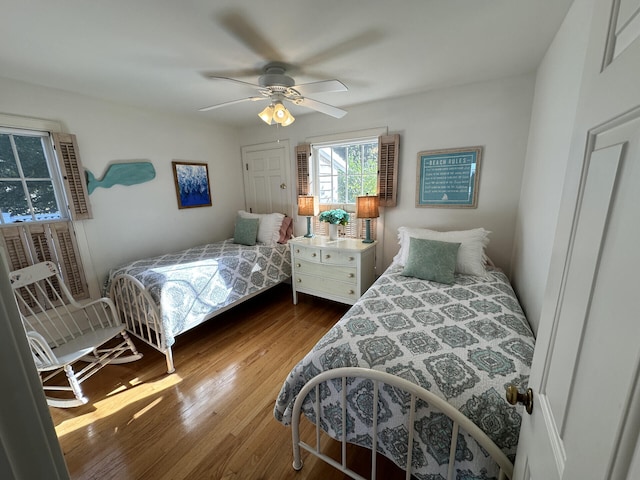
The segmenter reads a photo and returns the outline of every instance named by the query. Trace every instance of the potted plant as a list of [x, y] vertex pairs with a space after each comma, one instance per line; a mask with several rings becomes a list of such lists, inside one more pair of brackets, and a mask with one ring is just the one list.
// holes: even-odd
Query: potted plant
[[332, 209], [320, 213], [319, 217], [319, 221], [325, 222], [329, 223], [330, 240], [337, 240], [337, 229], [338, 225], [347, 225], [349, 221], [349, 213], [342, 209]]

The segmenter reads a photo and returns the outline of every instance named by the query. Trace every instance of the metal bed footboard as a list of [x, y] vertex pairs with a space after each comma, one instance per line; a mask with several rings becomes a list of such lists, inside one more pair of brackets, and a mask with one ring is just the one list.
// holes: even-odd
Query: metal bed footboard
[[113, 278], [109, 294], [115, 305], [118, 313], [128, 332], [164, 354], [166, 359], [168, 373], [173, 373], [175, 369], [171, 347], [166, 345], [166, 338], [159, 309], [152, 297], [141, 282], [129, 274], [120, 274]]
[[[425, 400], [431, 406], [449, 417], [453, 422], [453, 426], [450, 447], [450, 455], [447, 478], [451, 480], [455, 479], [455, 455], [460, 427], [474, 438], [487, 452], [500, 468], [499, 479], [512, 478], [514, 466], [502, 451], [477, 425], [446, 401], [425, 389], [409, 381], [385, 372], [357, 367], [344, 367], [328, 370], [316, 376], [302, 388], [295, 401], [292, 416], [293, 466], [294, 470], [301, 470], [302, 465], [300, 448], [302, 448], [351, 477], [360, 480], [366, 479], [347, 467], [346, 430], [347, 378], [359, 378], [368, 379], [373, 382], [373, 405], [371, 434], [372, 438], [372, 449], [371, 480], [376, 480], [376, 454], [378, 442], [377, 431], [379, 384], [385, 384], [402, 390], [410, 394], [410, 408], [408, 426], [414, 425], [417, 399]], [[341, 463], [320, 452], [320, 384], [334, 379], [342, 379], [341, 402], [342, 414]], [[299, 426], [302, 406], [305, 399], [312, 390], [315, 390], [314, 408], [315, 412], [316, 439], [314, 447], [300, 440]], [[407, 442], [406, 479], [411, 479], [411, 471], [414, 433], [414, 428], [407, 428], [409, 433]]]

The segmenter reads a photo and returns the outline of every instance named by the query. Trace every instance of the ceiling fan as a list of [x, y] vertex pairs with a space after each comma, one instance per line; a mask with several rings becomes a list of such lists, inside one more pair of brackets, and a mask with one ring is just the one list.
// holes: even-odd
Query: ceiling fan
[[294, 79], [286, 73], [286, 64], [279, 62], [270, 62], [263, 69], [263, 73], [259, 76], [257, 84], [214, 74], [205, 74], [206, 78], [235, 82], [255, 89], [258, 95], [248, 97], [201, 108], [199, 111], [207, 111], [247, 101], [270, 101], [269, 105], [259, 114], [260, 118], [268, 124], [278, 123], [283, 126], [290, 125], [295, 120], [284, 104], [286, 102], [305, 107], [336, 118], [341, 118], [348, 112], [334, 106], [312, 99], [306, 96], [319, 93], [348, 91], [347, 87], [337, 79], [298, 84], [296, 84]]

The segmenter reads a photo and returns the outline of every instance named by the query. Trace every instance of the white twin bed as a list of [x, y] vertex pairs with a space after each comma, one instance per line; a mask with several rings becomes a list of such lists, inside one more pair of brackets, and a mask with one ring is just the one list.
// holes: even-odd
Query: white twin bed
[[290, 254], [287, 242], [291, 235], [291, 218], [278, 213], [266, 214], [252, 214], [240, 210], [237, 217], [234, 238], [214, 243], [202, 245], [172, 253], [139, 260], [115, 268], [110, 271], [104, 287], [114, 302], [117, 310], [128, 332], [166, 355], [168, 373], [175, 371], [172, 348], [177, 336], [270, 288], [291, 278]]
[[[439, 232], [401, 227], [399, 231], [400, 250], [393, 263], [343, 317], [290, 372], [283, 385], [275, 405], [274, 417], [286, 425], [293, 423], [295, 468], [300, 468], [298, 418], [301, 413], [334, 439], [376, 450], [418, 479], [441, 479], [445, 478], [486, 479], [511, 476], [521, 422], [522, 408], [510, 405], [505, 398], [506, 386], [526, 387], [534, 346], [534, 337], [506, 276], [500, 270], [485, 266], [484, 248], [488, 232], [482, 229], [460, 232]], [[397, 378], [428, 391], [412, 401], [410, 393], [397, 385]], [[356, 478], [361, 478], [348, 470], [345, 457], [326, 461]], [[375, 377], [350, 373], [351, 366], [373, 372]], [[304, 441], [300, 446], [322, 458], [322, 452]], [[309, 392], [305, 399], [297, 398], [302, 389]], [[450, 411], [435, 405], [444, 400]], [[457, 251], [447, 259], [447, 249]], [[469, 431], [478, 426], [481, 433]], [[475, 427], [465, 430], [470, 421]]]

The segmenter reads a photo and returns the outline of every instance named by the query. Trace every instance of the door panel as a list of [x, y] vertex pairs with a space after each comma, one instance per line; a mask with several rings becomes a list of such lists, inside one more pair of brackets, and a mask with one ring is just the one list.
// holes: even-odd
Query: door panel
[[289, 187], [289, 172], [290, 168], [288, 142], [282, 141], [274, 143], [242, 147], [243, 172], [245, 191], [245, 209], [254, 213], [266, 213], [279, 212], [292, 216], [291, 193]]
[[634, 30], [630, 22], [621, 18], [638, 9], [638, 0], [595, 0], [578, 106], [547, 288], [544, 299], [529, 385], [534, 391], [534, 411], [523, 419], [514, 477], [551, 480], [640, 478], [632, 475], [640, 470], [638, 436], [640, 429], [640, 321], [638, 314], [640, 251], [637, 245], [640, 234], [640, 210], [637, 196], [640, 183], [640, 92], [637, 81], [640, 70], [640, 41], [637, 37], [625, 41]]

